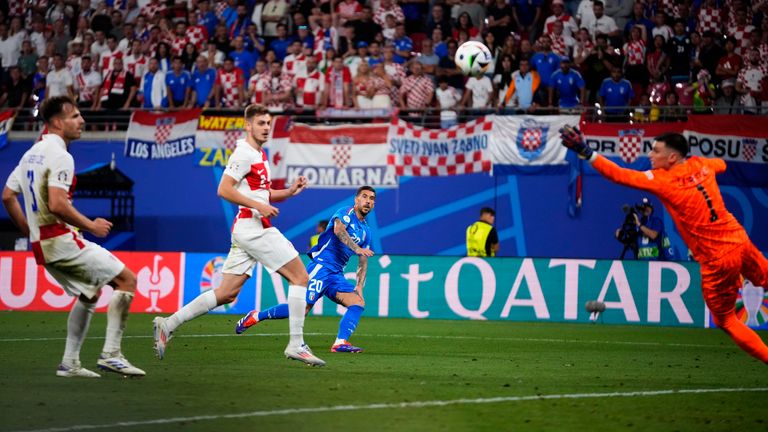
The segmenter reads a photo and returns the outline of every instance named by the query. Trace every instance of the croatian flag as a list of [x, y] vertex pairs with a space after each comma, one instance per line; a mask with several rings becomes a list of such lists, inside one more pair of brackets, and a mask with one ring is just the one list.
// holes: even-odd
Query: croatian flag
[[568, 166], [566, 160], [567, 149], [560, 144], [560, 137], [559, 130], [567, 124], [576, 125], [579, 121], [579, 116], [494, 116], [494, 139], [491, 146], [491, 151], [494, 167], [494, 174], [529, 174], [567, 172]]
[[7, 110], [0, 112], [0, 149], [4, 148], [8, 143], [8, 136], [12, 126], [14, 119], [14, 111], [10, 110]]
[[393, 168], [386, 165], [388, 124], [377, 124], [346, 126], [313, 126], [281, 120], [276, 122], [271, 135], [270, 160], [275, 168], [273, 181], [285, 180], [290, 185], [296, 177], [304, 175], [314, 188], [322, 188], [355, 189], [365, 184], [377, 188], [393, 188], [399, 185]]
[[156, 113], [141, 111], [137, 111], [132, 114], [130, 123], [126, 137], [125, 150], [125, 156], [143, 159], [165, 159], [189, 155], [195, 152], [195, 140], [201, 109], [190, 109], [181, 111], [162, 113]]

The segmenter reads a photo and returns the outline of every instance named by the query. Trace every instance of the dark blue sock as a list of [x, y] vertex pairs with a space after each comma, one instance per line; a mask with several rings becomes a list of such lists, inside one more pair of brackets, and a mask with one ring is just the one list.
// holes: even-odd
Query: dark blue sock
[[339, 330], [337, 338], [339, 339], [348, 340], [356, 328], [364, 309], [364, 307], [357, 305], [352, 305], [347, 310], [340, 321]]
[[258, 320], [260, 321], [270, 319], [283, 319], [288, 318], [289, 314], [288, 303], [284, 304], [280, 304], [259, 312], [258, 315]]

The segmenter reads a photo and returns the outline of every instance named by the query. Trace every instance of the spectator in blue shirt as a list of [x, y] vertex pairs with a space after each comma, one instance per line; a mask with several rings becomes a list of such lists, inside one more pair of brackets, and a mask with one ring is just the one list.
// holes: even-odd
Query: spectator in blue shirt
[[[644, 4], [638, 1], [634, 3], [632, 15], [624, 28], [625, 41], [630, 39], [630, 30], [637, 25], [641, 25], [645, 27], [647, 37], [651, 37], [654, 26], [654, 23], [645, 16]], [[647, 44], [650, 40], [645, 40]]]
[[208, 66], [208, 62], [205, 56], [199, 55], [196, 61], [196, 68], [192, 75], [192, 94], [190, 98], [195, 107], [209, 108], [214, 95], [213, 90], [216, 81], [217, 71]]
[[245, 82], [248, 82], [252, 70], [255, 66], [256, 60], [251, 52], [244, 49], [244, 40], [242, 36], [236, 36], [233, 41], [234, 50], [228, 54], [233, 59], [235, 66], [243, 71]]
[[244, 37], [244, 41], [245, 49], [253, 54], [254, 62], [261, 58], [262, 54], [265, 50], [266, 46], [265, 39], [259, 36], [257, 30], [258, 30], [255, 24], [249, 23], [247, 27], [247, 33]]
[[557, 69], [560, 64], [561, 57], [553, 52], [551, 49], [551, 41], [550, 37], [545, 35], [539, 39], [540, 51], [535, 53], [531, 58], [530, 63], [538, 73], [541, 79], [541, 85], [546, 88], [549, 88], [552, 75]]
[[294, 38], [290, 37], [287, 37], [287, 30], [285, 24], [279, 23], [276, 28], [277, 33], [277, 37], [270, 42], [269, 49], [274, 52], [278, 61], [282, 62], [287, 54], [287, 50]]
[[199, 17], [198, 24], [204, 26], [206, 29], [209, 37], [215, 33], [215, 29], [219, 21], [214, 12], [210, 8], [210, 4], [208, 0], [202, 0], [198, 2], [198, 11]]
[[550, 81], [552, 85], [548, 90], [549, 94], [549, 105], [553, 106], [555, 91], [558, 95], [558, 105], [561, 110], [566, 110], [578, 107], [581, 101], [585, 101], [585, 83], [581, 75], [578, 71], [571, 69], [571, 60], [567, 57], [563, 57], [560, 62], [560, 69], [553, 73]]
[[411, 58], [411, 54], [413, 50], [413, 41], [405, 34], [405, 25], [402, 23], [398, 23], [395, 29], [395, 33], [393, 38], [393, 42], [395, 49], [394, 61], [399, 64], [403, 64]]
[[510, 2], [513, 6], [513, 20], [517, 25], [524, 37], [527, 36], [528, 40], [532, 42], [536, 40], [543, 19], [542, 12], [542, 0], [511, 0]]
[[183, 69], [183, 63], [180, 56], [174, 56], [172, 62], [172, 71], [165, 75], [165, 82], [167, 86], [168, 104], [169, 108], [181, 108], [187, 106], [192, 86], [192, 80], [189, 72]]
[[152, 56], [148, 61], [148, 70], [144, 74], [141, 79], [138, 95], [143, 98], [142, 108], [158, 109], [168, 107], [167, 93], [167, 89], [165, 81], [165, 73], [160, 69], [158, 59]]
[[598, 94], [600, 103], [604, 107], [607, 121], [615, 121], [619, 122], [626, 121], [627, 117], [627, 108], [634, 97], [634, 93], [630, 82], [622, 77], [622, 70], [618, 67], [614, 67], [611, 71], [611, 77], [604, 80], [599, 90]]

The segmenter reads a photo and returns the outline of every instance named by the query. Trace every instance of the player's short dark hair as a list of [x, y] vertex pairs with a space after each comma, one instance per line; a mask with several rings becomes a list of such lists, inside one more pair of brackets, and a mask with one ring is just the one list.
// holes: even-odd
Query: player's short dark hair
[[244, 116], [246, 121], [250, 121], [253, 117], [267, 114], [271, 114], [270, 113], [266, 106], [259, 104], [251, 104], [246, 107], [244, 111]]
[[74, 107], [76, 106], [75, 102], [68, 96], [57, 96], [49, 98], [42, 102], [39, 111], [40, 114], [46, 124], [50, 123], [52, 119], [61, 114], [64, 110], [64, 106], [68, 104]]
[[183, 62], [182, 57], [178, 55], [172, 57], [172, 61], [176, 61], [178, 60], [179, 62]]
[[495, 210], [489, 207], [483, 207], [482, 209], [481, 207], [480, 213], [481, 217], [483, 214], [490, 214], [491, 216], [495, 216]]
[[374, 194], [375, 197], [376, 193], [376, 192], [374, 188], [370, 186], [366, 185], [358, 188], [355, 196], [359, 196], [363, 191], [368, 191]]
[[654, 138], [655, 141], [664, 142], [665, 146], [679, 153], [684, 157], [688, 155], [689, 149], [689, 145], [687, 139], [681, 134], [672, 132], [668, 132], [658, 136]]

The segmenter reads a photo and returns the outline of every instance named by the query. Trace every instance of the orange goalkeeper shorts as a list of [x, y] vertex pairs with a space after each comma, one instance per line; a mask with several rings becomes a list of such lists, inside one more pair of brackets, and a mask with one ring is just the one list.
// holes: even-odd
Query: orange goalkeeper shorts
[[768, 261], [750, 240], [740, 246], [730, 251], [724, 256], [701, 264], [702, 290], [705, 303], [714, 314], [723, 314], [734, 310], [738, 292], [743, 282], [742, 278], [748, 279], [756, 286], [761, 286], [768, 289]]

